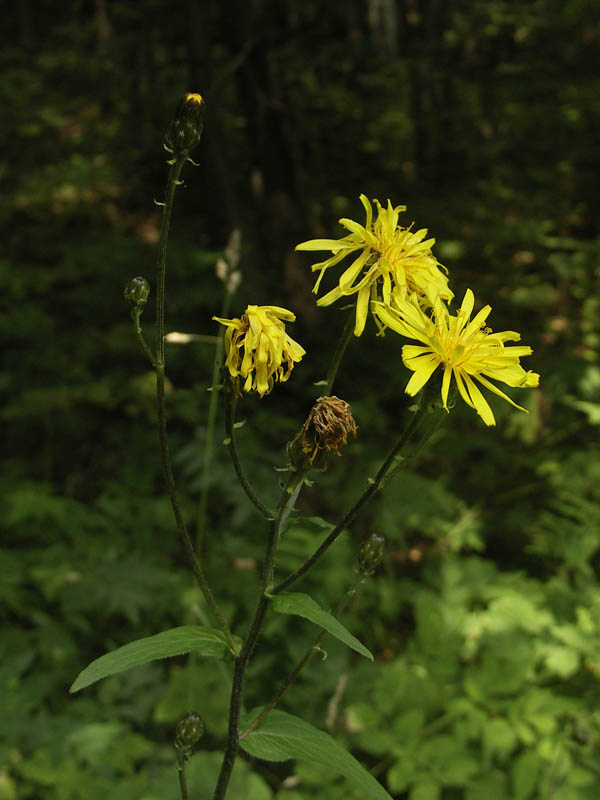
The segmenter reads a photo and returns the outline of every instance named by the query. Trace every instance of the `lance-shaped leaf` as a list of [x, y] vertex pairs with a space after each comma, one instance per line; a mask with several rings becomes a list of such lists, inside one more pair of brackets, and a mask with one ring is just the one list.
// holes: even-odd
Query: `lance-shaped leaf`
[[[316, 763], [327, 769], [333, 775], [343, 775], [351, 784], [358, 796], [375, 800], [392, 800], [389, 794], [369, 772], [346, 750], [329, 735], [297, 717], [279, 710], [273, 710], [257, 728], [240, 741], [241, 747], [252, 756], [269, 761], [283, 761], [292, 758]], [[261, 710], [256, 708], [245, 722], [249, 724]]]
[[94, 660], [81, 672], [70, 688], [70, 692], [74, 693], [101, 679], [147, 663], [153, 660], [180, 655], [193, 651], [203, 656], [223, 658], [230, 650], [224, 634], [219, 630], [197, 626], [181, 626], [144, 638], [129, 643]]
[[325, 629], [329, 633], [362, 655], [373, 661], [373, 654], [337, 620], [332, 614], [323, 610], [315, 600], [305, 593], [281, 593], [272, 597], [272, 608], [280, 613], [297, 615], [305, 618]]

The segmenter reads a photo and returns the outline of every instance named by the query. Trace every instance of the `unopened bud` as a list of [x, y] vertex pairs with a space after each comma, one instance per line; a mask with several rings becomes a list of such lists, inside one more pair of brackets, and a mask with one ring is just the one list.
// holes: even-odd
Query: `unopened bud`
[[190, 712], [177, 723], [175, 745], [187, 758], [192, 754], [196, 745], [204, 733], [204, 727], [201, 716], [196, 712]]
[[331, 451], [339, 456], [341, 447], [347, 443], [347, 437], [349, 433], [356, 436], [357, 427], [353, 418], [350, 405], [336, 396], [325, 396], [317, 399], [302, 429], [302, 449], [305, 454], [310, 454], [310, 463], [313, 464], [320, 452], [326, 457]]
[[180, 101], [175, 112], [174, 117], [168, 128], [165, 138], [166, 145], [175, 155], [186, 156], [199, 144], [202, 133], [205, 104], [201, 95], [197, 93], [187, 93]]
[[150, 293], [150, 287], [147, 281], [142, 277], [135, 277], [126, 283], [124, 290], [124, 296], [127, 302], [134, 307], [143, 307], [146, 303]]
[[363, 575], [370, 575], [383, 560], [385, 546], [385, 540], [383, 536], [374, 532], [368, 538], [364, 540], [360, 547], [358, 560], [359, 572]]

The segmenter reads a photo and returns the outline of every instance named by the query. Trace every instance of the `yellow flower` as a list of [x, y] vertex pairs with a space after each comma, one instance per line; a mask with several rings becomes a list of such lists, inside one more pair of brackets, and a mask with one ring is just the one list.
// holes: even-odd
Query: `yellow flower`
[[386, 326], [407, 337], [422, 342], [424, 346], [404, 345], [402, 352], [403, 362], [413, 373], [404, 391], [413, 396], [426, 384], [438, 366], [443, 365], [441, 393], [444, 408], [448, 411], [447, 401], [452, 374], [462, 399], [481, 416], [486, 425], [495, 425], [495, 419], [490, 407], [473, 379], [517, 408], [526, 411], [492, 383], [489, 378], [500, 381], [512, 387], [536, 387], [539, 383], [539, 375], [521, 368], [519, 358], [532, 354], [532, 348], [525, 346], [505, 346], [506, 341], [520, 341], [520, 334], [510, 331], [495, 333], [483, 326], [491, 310], [488, 304], [470, 320], [474, 305], [474, 293], [469, 288], [456, 315], [450, 314], [447, 306], [438, 299], [434, 302], [431, 317], [427, 316], [414, 296], [397, 302], [394, 309], [380, 302], [373, 303], [373, 311]]
[[284, 322], [292, 322], [296, 319], [293, 313], [281, 307], [249, 305], [241, 318], [225, 319], [214, 316], [213, 319], [226, 326], [225, 340], [226, 364], [237, 393], [239, 393], [239, 378], [244, 379], [243, 390], [247, 392], [256, 391], [261, 397], [270, 392], [276, 380], [283, 382], [288, 379], [295, 363], [300, 361], [305, 354], [305, 350], [286, 333]]
[[349, 254], [358, 252], [358, 256], [340, 277], [338, 285], [318, 300], [316, 305], [327, 306], [344, 296], [357, 294], [355, 336], [360, 336], [364, 329], [369, 308], [369, 300], [382, 302], [389, 305], [394, 297], [404, 299], [409, 294], [416, 293], [426, 305], [431, 306], [436, 297], [447, 300], [452, 298], [444, 268], [437, 261], [430, 250], [436, 239], [425, 239], [428, 230], [422, 229], [415, 232], [398, 224], [399, 213], [406, 210], [406, 205], [392, 207], [390, 199], [385, 209], [376, 199], [377, 217], [373, 222], [372, 206], [366, 196], [361, 193], [360, 200], [366, 210], [366, 222], [364, 226], [352, 220], [343, 218], [338, 222], [351, 232], [341, 239], [319, 239], [307, 241], [296, 246], [296, 250], [314, 251], [331, 250], [333, 254], [329, 259], [312, 265], [312, 270], [321, 272], [313, 289], [317, 293], [323, 276], [326, 270], [342, 261]]

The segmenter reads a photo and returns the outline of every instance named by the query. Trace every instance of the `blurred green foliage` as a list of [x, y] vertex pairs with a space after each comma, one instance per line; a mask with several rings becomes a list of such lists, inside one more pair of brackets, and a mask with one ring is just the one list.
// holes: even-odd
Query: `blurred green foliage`
[[[0, 374], [3, 430], [0, 680], [0, 800], [176, 799], [174, 725], [187, 710], [201, 710], [206, 725], [205, 750], [189, 761], [192, 798], [213, 782], [225, 733], [229, 665], [182, 657], [114, 676], [70, 699], [67, 686], [88, 662], [110, 649], [169, 627], [208, 622], [207, 611], [186, 569], [161, 483], [154, 419], [154, 380], [138, 350], [121, 292], [126, 279], [142, 274], [152, 281], [160, 196], [166, 174], [161, 136], [183, 91], [200, 91], [208, 101], [204, 142], [177, 198], [169, 261], [167, 318], [169, 329], [212, 337], [223, 294], [213, 268], [233, 227], [242, 229], [242, 284], [234, 300], [236, 315], [247, 302], [281, 304], [298, 312], [293, 334], [309, 351], [290, 382], [262, 401], [244, 400], [239, 444], [261, 496], [273, 503], [285, 445], [307, 413], [345, 317], [337, 308], [315, 309], [308, 259], [292, 251], [298, 240], [338, 233], [336, 218], [359, 214], [358, 193], [408, 204], [407, 220], [428, 226], [459, 297], [470, 286], [481, 303], [491, 303], [494, 329], [518, 329], [535, 351], [527, 366], [542, 374], [541, 388], [527, 395], [528, 417], [498, 403], [496, 429], [485, 430], [469, 409], [458, 405], [415, 469], [399, 476], [298, 587], [329, 609], [352, 581], [357, 544], [373, 529], [386, 534], [389, 556], [341, 620], [376, 656], [372, 665], [328, 637], [326, 661], [315, 657], [281, 705], [339, 737], [398, 798], [413, 800], [596, 800], [600, 792], [600, 591], [598, 581], [600, 546], [600, 329], [598, 193], [600, 106], [598, 10], [587, 0], [536, 0], [530, 3], [417, 0], [323, 4], [316, 0], [191, 2], [176, 9], [161, 0], [57, 4], [20, 2], [16, 21], [3, 14], [0, 150], [4, 359]], [[398, 339], [375, 340], [372, 328], [349, 351], [335, 391], [352, 404], [360, 435], [303, 496], [302, 514], [284, 537], [278, 565], [281, 574], [296, 567], [324, 536], [314, 516], [336, 519], [361, 489], [408, 412]], [[206, 565], [216, 596], [239, 635], [254, 604], [265, 531], [237, 485], [219, 437], [211, 473]], [[172, 446], [186, 514], [194, 526], [200, 487], [213, 348], [209, 338], [167, 347]], [[231, 800], [336, 800], [353, 794], [313, 765], [238, 763]], [[271, 614], [249, 672], [247, 708], [265, 703], [315, 633], [305, 620]], [[152, 339], [151, 304], [142, 319]]]

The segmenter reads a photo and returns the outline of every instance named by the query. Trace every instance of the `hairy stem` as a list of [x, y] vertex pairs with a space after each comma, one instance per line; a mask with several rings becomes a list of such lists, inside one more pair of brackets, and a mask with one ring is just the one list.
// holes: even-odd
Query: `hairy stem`
[[164, 477], [180, 537], [192, 570], [200, 588], [211, 610], [223, 632], [233, 653], [237, 650], [232, 634], [216, 603], [195, 553], [185, 522], [176, 491], [168, 443], [166, 417], [165, 388], [165, 370], [164, 311], [166, 276], [166, 259], [168, 239], [176, 187], [179, 183], [179, 177], [186, 159], [179, 156], [171, 165], [166, 190], [160, 229], [159, 254], [157, 264], [156, 293], [156, 357], [155, 362], [157, 394], [157, 408], [160, 448]]

